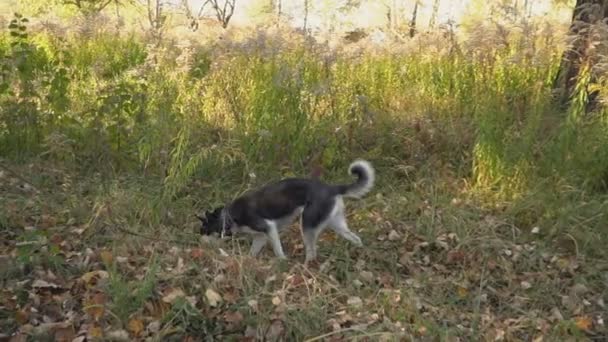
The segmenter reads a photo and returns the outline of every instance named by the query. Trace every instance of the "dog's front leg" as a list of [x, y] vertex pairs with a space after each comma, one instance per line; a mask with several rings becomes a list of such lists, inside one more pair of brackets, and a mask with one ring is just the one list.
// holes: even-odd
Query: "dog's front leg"
[[254, 256], [253, 257], [257, 256], [262, 249], [267, 243], [268, 239], [266, 235], [267, 234], [256, 234], [253, 239], [250, 251], [250, 256]]
[[270, 241], [274, 252], [277, 257], [281, 259], [287, 259], [283, 251], [276, 223], [270, 221], [266, 221], [267, 227], [267, 236]]

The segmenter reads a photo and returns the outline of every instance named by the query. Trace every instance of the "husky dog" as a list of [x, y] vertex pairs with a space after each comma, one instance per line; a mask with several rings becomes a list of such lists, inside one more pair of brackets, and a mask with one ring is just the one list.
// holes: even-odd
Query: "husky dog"
[[356, 160], [349, 167], [349, 173], [356, 176], [357, 180], [353, 184], [337, 185], [328, 184], [316, 179], [290, 178], [269, 184], [254, 191], [245, 194], [228, 204], [206, 212], [204, 216], [197, 216], [202, 222], [200, 233], [204, 235], [219, 233], [222, 237], [238, 233], [248, 233], [254, 236], [249, 255], [256, 256], [269, 240], [277, 258], [286, 259], [278, 234], [300, 217], [307, 262], [314, 260], [317, 254], [317, 240], [322, 231], [328, 226], [339, 235], [358, 246], [362, 246], [361, 239], [349, 229], [346, 220], [343, 197], [360, 198], [369, 192], [374, 184], [375, 172], [370, 163], [364, 160]]

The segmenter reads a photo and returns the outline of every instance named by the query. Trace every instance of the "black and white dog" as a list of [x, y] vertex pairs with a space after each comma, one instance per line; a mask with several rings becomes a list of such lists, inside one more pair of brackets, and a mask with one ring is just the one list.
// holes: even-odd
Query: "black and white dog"
[[225, 206], [219, 207], [198, 217], [202, 221], [201, 234], [208, 235], [215, 233], [226, 236], [242, 232], [249, 233], [254, 236], [249, 255], [256, 256], [269, 240], [276, 256], [285, 259], [279, 236], [280, 231], [294, 222], [297, 217], [301, 217], [302, 234], [306, 252], [306, 261], [315, 260], [317, 252], [316, 243], [321, 232], [328, 226], [338, 234], [358, 246], [362, 246], [361, 239], [349, 229], [346, 220], [343, 197], [360, 198], [369, 192], [374, 185], [375, 173], [370, 163], [364, 160], [356, 160], [349, 166], [349, 173], [358, 177], [353, 184], [343, 185], [330, 185], [315, 179], [293, 178], [285, 179], [265, 186], [255, 191], [247, 193]]

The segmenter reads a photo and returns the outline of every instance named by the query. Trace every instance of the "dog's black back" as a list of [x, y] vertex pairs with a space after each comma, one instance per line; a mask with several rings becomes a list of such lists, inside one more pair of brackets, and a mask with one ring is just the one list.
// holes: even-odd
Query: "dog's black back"
[[333, 185], [325, 183], [317, 179], [295, 178], [284, 179], [264, 186], [241, 196], [225, 207], [219, 207], [199, 218], [202, 222], [201, 233], [206, 235], [218, 232], [226, 234], [228, 226], [236, 225], [242, 227], [247, 227], [255, 231], [266, 232], [268, 225], [267, 221], [275, 221], [290, 217], [302, 210], [302, 224], [304, 231], [309, 227], [317, 227], [331, 214], [338, 197], [342, 196], [359, 198], [370, 190], [374, 181], [374, 171], [367, 161], [355, 161], [349, 168], [350, 173], [357, 176], [357, 180], [353, 183], [344, 185]]

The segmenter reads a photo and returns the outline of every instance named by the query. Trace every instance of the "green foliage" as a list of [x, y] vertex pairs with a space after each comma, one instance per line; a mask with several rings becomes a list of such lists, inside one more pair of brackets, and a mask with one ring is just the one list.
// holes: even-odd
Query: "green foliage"
[[[404, 52], [366, 51], [356, 56], [346, 51], [334, 51], [294, 38], [259, 36], [226, 47], [168, 42], [151, 45], [140, 34], [89, 29], [60, 36], [28, 32], [27, 19], [15, 14], [9, 33], [0, 37], [0, 155], [17, 159], [37, 154], [95, 170], [118, 172], [135, 170], [163, 185], [159, 202], [175, 201], [196, 179], [226, 184], [226, 180], [256, 181], [249, 173], [264, 174], [265, 178], [307, 173], [313, 157], [333, 174], [355, 157], [371, 158], [377, 163], [408, 168], [422, 166], [421, 160], [440, 160], [445, 166], [472, 180], [475, 189], [499, 201], [525, 197], [540, 179], [551, 179], [586, 190], [599, 191], [606, 188], [608, 143], [605, 111], [584, 114], [586, 88], [603, 86], [590, 83], [583, 68], [577, 94], [568, 113], [558, 113], [551, 105], [551, 84], [560, 64], [554, 45], [541, 37], [510, 34], [502, 45], [477, 45], [475, 36], [463, 45], [466, 50], [434, 51], [422, 49]], [[523, 53], [528, 43], [534, 47], [536, 54]]]

